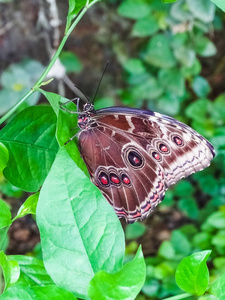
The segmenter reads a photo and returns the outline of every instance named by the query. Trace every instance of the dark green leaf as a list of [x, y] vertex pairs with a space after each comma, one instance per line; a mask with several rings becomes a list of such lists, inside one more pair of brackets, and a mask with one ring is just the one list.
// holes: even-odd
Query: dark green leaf
[[184, 93], [185, 84], [184, 79], [182, 75], [179, 71], [178, 69], [161, 69], [159, 72], [159, 81], [166, 91], [170, 92], [168, 93], [174, 94], [178, 96], [182, 96]]
[[102, 300], [106, 299], [110, 300], [133, 300], [137, 296], [141, 289], [144, 283], [145, 279], [146, 268], [145, 263], [142, 252], [140, 246], [134, 259], [123, 266], [123, 268], [117, 273], [113, 274], [109, 274], [103, 271], [98, 272], [90, 282], [89, 286], [88, 293], [92, 300]]
[[163, 241], [160, 246], [158, 251], [158, 255], [166, 259], [173, 259], [175, 256], [175, 251], [171, 242], [169, 241]]
[[199, 215], [199, 211], [198, 207], [194, 198], [190, 196], [185, 196], [187, 197], [184, 197], [178, 202], [178, 206], [181, 211], [191, 219], [197, 219]]
[[171, 68], [175, 66], [176, 65], [176, 61], [170, 47], [169, 41], [166, 37], [166, 36], [162, 34], [159, 34], [150, 39], [150, 40], [147, 46], [147, 48], [144, 54], [143, 55], [144, 60], [148, 63], [160, 68]]
[[160, 0], [164, 3], [173, 3], [177, 1], [178, 0]]
[[65, 51], [63, 51], [60, 55], [60, 59], [62, 63], [65, 67], [67, 72], [76, 72], [76, 73], [81, 71], [83, 67], [80, 61], [77, 57], [73, 52]]
[[118, 12], [121, 16], [133, 19], [140, 19], [148, 15], [150, 11], [150, 5], [143, 0], [135, 0], [137, 1], [129, 0], [123, 0], [118, 9]]
[[10, 261], [16, 261], [20, 268], [20, 277], [18, 281], [19, 284], [24, 284], [29, 287], [34, 286], [43, 286], [47, 285], [54, 284], [50, 277], [47, 273], [44, 267], [44, 265], [42, 261], [34, 257], [22, 255], [12, 255], [8, 257]]
[[6, 167], [9, 157], [8, 149], [6, 148], [4, 144], [0, 143], [0, 172]]
[[210, 286], [209, 293], [217, 297], [217, 299], [225, 299], [225, 274], [222, 275]]
[[146, 229], [146, 226], [142, 223], [136, 222], [133, 224], [128, 224], [125, 231], [125, 235], [127, 239], [135, 239], [141, 236], [145, 233]]
[[56, 125], [56, 116], [50, 107], [44, 106], [36, 106], [34, 107], [30, 107], [24, 110], [13, 118], [0, 132], [0, 140], [5, 144], [9, 151], [9, 161], [6, 168], [4, 170], [4, 174], [7, 180], [8, 180], [14, 185], [27, 191], [34, 192], [38, 190], [42, 184], [48, 173], [54, 160], [58, 147], [55, 137]]
[[39, 196], [39, 193], [36, 193], [27, 198], [25, 202], [23, 203], [18, 211], [16, 217], [12, 220], [14, 221], [18, 218], [24, 217], [25, 215], [30, 214], [35, 214], [36, 212], [36, 208]]
[[7, 256], [1, 251], [0, 254], [0, 263], [3, 273], [5, 283], [5, 287], [4, 290], [6, 290], [18, 280], [20, 273], [20, 269], [18, 263], [14, 260], [9, 260]]
[[206, 263], [206, 261], [209, 256], [211, 252], [211, 250], [205, 250], [207, 251], [197, 252], [183, 259], [179, 265], [176, 271], [176, 281], [179, 287], [186, 292], [189, 293], [200, 296], [204, 294], [208, 286], [209, 280], [209, 272]]
[[37, 299], [46, 300], [76, 300], [77, 298], [71, 293], [56, 286], [52, 285], [41, 287], [35, 287], [37, 286], [32, 287], [22, 286], [24, 285], [16, 286], [16, 285], [6, 290], [7, 291], [0, 296], [0, 300], [31, 300]]
[[136, 76], [138, 75], [146, 72], [146, 69], [143, 63], [140, 59], [130, 58], [132, 59], [127, 60], [123, 65], [124, 69], [131, 74], [134, 74]]
[[212, 106], [211, 102], [207, 99], [200, 99], [192, 103], [186, 108], [185, 113], [189, 118], [198, 120], [200, 119], [204, 121], [207, 119], [209, 114], [212, 110]]
[[209, 233], [205, 232], [200, 232], [196, 234], [195, 234], [193, 238], [193, 245], [198, 248], [203, 250], [207, 249], [211, 247], [211, 240], [212, 236]]
[[152, 35], [158, 31], [159, 29], [159, 27], [157, 21], [155, 17], [151, 15], [149, 15], [145, 17], [140, 19], [141, 20], [137, 20], [132, 29], [132, 36], [139, 37], [143, 37]]
[[172, 93], [168, 93], [168, 92], [164, 94], [157, 100], [157, 110], [162, 113], [168, 115], [175, 115], [179, 112], [180, 108], [180, 98]]
[[192, 87], [197, 96], [201, 97], [202, 98], [207, 97], [207, 96], [210, 92], [211, 89], [209, 84], [207, 80], [204, 78], [200, 76], [198, 76], [194, 78], [191, 85], [192, 85]]
[[100, 270], [104, 270], [107, 272], [115, 272], [121, 268], [123, 259], [125, 245], [123, 231], [119, 221], [113, 209], [99, 191], [76, 165], [67, 153], [65, 149], [61, 148], [47, 177], [42, 188], [39, 199], [36, 213], [38, 226], [40, 231], [42, 243], [43, 257], [46, 269], [56, 284], [73, 292], [77, 295], [87, 297], [87, 286], [92, 277]]
[[4, 201], [0, 199], [0, 228], [3, 228], [8, 226], [12, 223], [11, 218], [11, 213], [9, 207]]
[[203, 36], [197, 36], [195, 42], [196, 53], [200, 55], [200, 56], [207, 57], [215, 55], [217, 51], [215, 46], [207, 37]]
[[190, 254], [191, 249], [191, 245], [186, 236], [179, 230], [174, 230], [172, 233], [171, 238], [171, 242], [173, 247], [177, 254], [181, 254], [185, 256]]

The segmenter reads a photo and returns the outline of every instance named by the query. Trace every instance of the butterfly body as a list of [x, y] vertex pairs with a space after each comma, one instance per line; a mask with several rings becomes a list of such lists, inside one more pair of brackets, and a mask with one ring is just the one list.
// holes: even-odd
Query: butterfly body
[[201, 170], [208, 166], [215, 154], [213, 147], [205, 138], [186, 125], [174, 119], [152, 111], [121, 107], [110, 107], [94, 111], [93, 104], [87, 103], [84, 108], [84, 112], [78, 115], [78, 125], [81, 129], [78, 135], [79, 146], [81, 154], [88, 168], [93, 183], [99, 188], [110, 204], [114, 207], [115, 211], [119, 217], [124, 217], [129, 223], [146, 218], [155, 207], [159, 203], [163, 200], [167, 188], [182, 178]]

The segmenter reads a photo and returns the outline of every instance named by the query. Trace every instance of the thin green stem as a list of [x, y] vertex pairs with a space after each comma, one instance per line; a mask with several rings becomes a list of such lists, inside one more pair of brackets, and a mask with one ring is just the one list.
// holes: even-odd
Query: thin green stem
[[94, 0], [89, 5], [89, 1], [87, 1], [85, 6], [82, 11], [78, 14], [74, 21], [71, 25], [66, 33], [63, 38], [59, 46], [51, 60], [49, 64], [45, 70], [29, 92], [9, 111], [0, 119], [0, 124], [1, 124], [9, 117], [13, 114], [20, 105], [40, 87], [43, 81], [58, 58], [69, 36], [76, 26], [86, 12], [91, 6], [100, 1], [101, 0]]
[[167, 298], [163, 299], [166, 300], [178, 300], [190, 297], [191, 295], [192, 297], [192, 295], [188, 293], [183, 293], [185, 294], [182, 294], [174, 296]]

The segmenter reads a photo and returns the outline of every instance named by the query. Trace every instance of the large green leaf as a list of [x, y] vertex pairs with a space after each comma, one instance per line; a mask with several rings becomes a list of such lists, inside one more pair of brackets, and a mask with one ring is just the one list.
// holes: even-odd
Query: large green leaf
[[122, 269], [117, 273], [113, 274], [109, 274], [104, 271], [98, 272], [91, 281], [89, 287], [88, 293], [92, 300], [128, 300], [133, 300], [137, 296], [141, 289], [143, 285], [145, 280], [146, 270], [145, 263], [141, 249], [139, 248], [135, 257], [133, 260], [124, 265]]
[[223, 0], [210, 0], [214, 3], [221, 9], [225, 12], [225, 1]]
[[87, 287], [89, 282], [96, 272], [103, 270], [107, 272], [116, 272], [121, 268], [123, 259], [124, 249], [124, 236], [122, 228], [118, 219], [112, 208], [107, 202], [100, 192], [90, 181], [86, 176], [76, 165], [64, 148], [61, 148], [56, 158], [49, 174], [42, 188], [37, 207], [37, 221], [41, 236], [44, 263], [48, 272], [56, 284], [73, 292], [78, 296], [83, 297], [87, 297]]
[[200, 296], [204, 294], [208, 286], [209, 280], [209, 272], [206, 263], [206, 261], [209, 256], [211, 252], [211, 250], [205, 250], [207, 251], [198, 252], [194, 253], [191, 255], [183, 259], [179, 265], [176, 271], [176, 281], [179, 287], [186, 292], [189, 293]]
[[30, 107], [24, 110], [13, 118], [0, 132], [0, 140], [7, 146], [9, 153], [9, 160], [7, 166], [3, 172], [7, 180], [11, 182], [14, 185], [27, 191], [34, 192], [39, 189], [46, 177], [55, 158], [56, 153], [58, 149], [58, 145], [55, 137], [56, 125], [56, 116], [50, 107], [44, 106], [36, 106], [34, 107]]

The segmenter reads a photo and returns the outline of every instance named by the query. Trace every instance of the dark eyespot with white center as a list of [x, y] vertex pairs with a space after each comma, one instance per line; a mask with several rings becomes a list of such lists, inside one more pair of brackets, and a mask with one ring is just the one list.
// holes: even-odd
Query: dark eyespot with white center
[[110, 182], [116, 185], [119, 185], [121, 182], [119, 178], [115, 173], [111, 173], [110, 176]]
[[122, 175], [122, 182], [125, 183], [123, 184], [128, 186], [131, 185], [131, 181], [129, 177], [127, 176], [129, 175], [123, 174]]
[[160, 143], [158, 146], [158, 150], [163, 154], [168, 154], [170, 151], [169, 147], [165, 144], [164, 143]]
[[100, 180], [101, 185], [106, 187], [109, 186], [109, 178], [107, 174], [105, 172], [101, 171], [98, 176], [99, 182]]
[[133, 151], [129, 151], [128, 154], [127, 153], [129, 163], [134, 167], [138, 168], [143, 166], [143, 159], [139, 153], [138, 152], [131, 150]]
[[161, 161], [162, 159], [162, 157], [158, 152], [154, 151], [152, 153], [153, 158], [157, 161]]
[[184, 145], [184, 141], [183, 140], [180, 136], [175, 135], [171, 137], [173, 138], [172, 139], [175, 144], [180, 147], [182, 147]]

